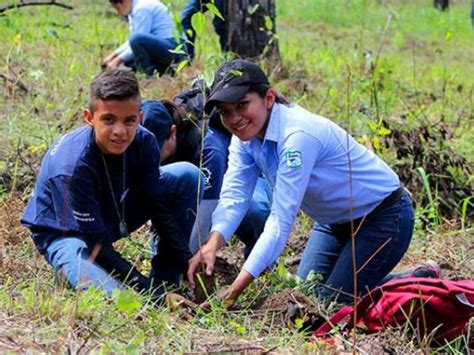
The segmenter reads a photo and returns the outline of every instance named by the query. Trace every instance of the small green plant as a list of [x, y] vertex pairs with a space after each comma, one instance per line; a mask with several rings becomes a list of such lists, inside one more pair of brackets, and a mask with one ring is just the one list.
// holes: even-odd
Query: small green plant
[[436, 230], [441, 223], [439, 214], [438, 209], [438, 202], [435, 195], [432, 190], [430, 185], [429, 176], [422, 167], [418, 167], [417, 170], [421, 178], [424, 190], [428, 200], [428, 203], [424, 211], [426, 212], [427, 217], [431, 222], [432, 227]]

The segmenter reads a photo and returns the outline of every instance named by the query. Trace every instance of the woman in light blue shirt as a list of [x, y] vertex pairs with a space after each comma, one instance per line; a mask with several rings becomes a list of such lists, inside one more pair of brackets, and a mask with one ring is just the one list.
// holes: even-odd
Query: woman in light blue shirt
[[116, 10], [121, 15], [127, 17], [130, 35], [127, 41], [104, 59], [104, 64], [109, 68], [115, 68], [122, 64], [144, 71], [148, 76], [152, 76], [156, 70], [161, 75], [169, 68], [172, 63], [184, 59], [184, 55], [177, 55], [171, 52], [176, 48], [178, 44], [173, 34], [174, 28], [174, 22], [165, 5], [158, 0], [109, 0], [109, 2]]
[[[402, 188], [398, 177], [392, 169], [372, 152], [354, 140], [345, 130], [326, 118], [313, 114], [294, 104], [289, 104], [271, 87], [265, 74], [257, 65], [241, 59], [227, 62], [217, 71], [210, 97], [206, 105], [206, 111], [218, 109], [223, 125], [233, 134], [230, 146], [229, 161], [218, 204], [212, 218], [212, 227], [207, 242], [191, 259], [188, 274], [191, 286], [194, 287], [194, 275], [200, 264], [204, 264], [207, 273], [212, 274], [216, 253], [231, 237], [245, 214], [259, 175], [263, 173], [273, 189], [273, 203], [263, 231], [245, 263], [242, 270], [230, 287], [219, 292], [217, 296], [228, 305], [232, 305], [246, 287], [266, 269], [273, 267], [284, 248], [300, 209], [316, 222], [306, 246], [298, 272], [299, 277], [306, 278], [311, 271], [321, 275], [322, 279], [317, 285], [318, 297], [351, 303], [354, 294], [361, 294], [383, 282], [405, 253], [411, 240], [414, 223], [414, 210], [408, 193]], [[354, 285], [354, 271], [358, 277]]]

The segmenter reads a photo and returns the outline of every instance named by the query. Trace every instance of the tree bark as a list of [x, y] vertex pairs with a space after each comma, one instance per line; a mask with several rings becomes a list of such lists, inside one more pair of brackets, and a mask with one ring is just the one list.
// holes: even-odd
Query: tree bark
[[444, 11], [448, 9], [449, 7], [449, 0], [434, 0], [434, 7], [440, 10]]
[[226, 18], [227, 36], [226, 45], [224, 49], [233, 52], [242, 58], [248, 58], [269, 57], [279, 59], [279, 53], [275, 22], [276, 14], [274, 0], [229, 0], [224, 2], [224, 17]]

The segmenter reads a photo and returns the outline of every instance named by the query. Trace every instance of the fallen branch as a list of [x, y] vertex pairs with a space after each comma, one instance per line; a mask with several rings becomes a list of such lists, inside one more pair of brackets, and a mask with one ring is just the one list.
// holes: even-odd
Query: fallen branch
[[15, 4], [8, 5], [0, 8], [0, 14], [1, 14], [9, 10], [27, 6], [35, 6], [46, 5], [57, 6], [66, 9], [71, 10], [75, 8], [71, 6], [61, 3], [59, 3], [54, 0], [50, 1], [44, 2], [35, 1], [31, 2], [22, 2]]
[[18, 79], [14, 79], [0, 72], [0, 78], [4, 79], [5, 82], [10, 83], [16, 86], [25, 93], [28, 93], [29, 91], [28, 87], [20, 81]]

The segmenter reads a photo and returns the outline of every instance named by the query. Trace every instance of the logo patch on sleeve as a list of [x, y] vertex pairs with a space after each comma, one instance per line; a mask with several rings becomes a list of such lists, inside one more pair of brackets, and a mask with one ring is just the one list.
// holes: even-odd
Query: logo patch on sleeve
[[302, 155], [300, 151], [295, 149], [289, 149], [286, 153], [286, 163], [287, 167], [292, 168], [298, 168], [302, 166]]
[[204, 186], [204, 190], [208, 190], [212, 188], [211, 180], [212, 176], [212, 174], [211, 170], [205, 167], [202, 167], [201, 169], [201, 173], [203, 178]]

